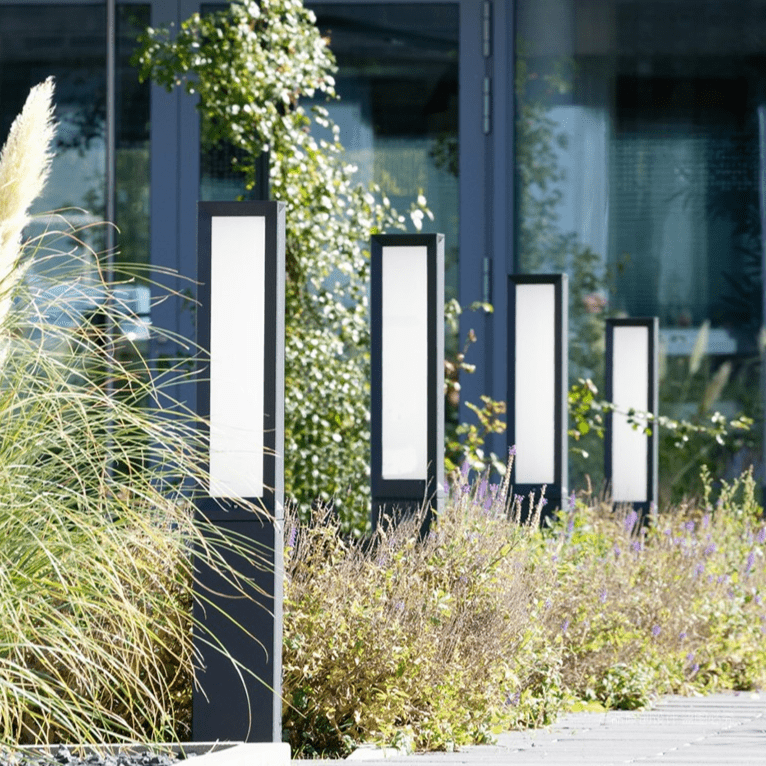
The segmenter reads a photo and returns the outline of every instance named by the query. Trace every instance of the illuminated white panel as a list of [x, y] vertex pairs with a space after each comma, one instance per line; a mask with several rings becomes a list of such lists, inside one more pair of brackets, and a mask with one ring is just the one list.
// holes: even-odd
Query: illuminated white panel
[[211, 257], [210, 400], [210, 496], [256, 498], [263, 496], [264, 421], [265, 217], [218, 216], [212, 218]]
[[[626, 412], [630, 409], [645, 412], [649, 409], [648, 389], [649, 351], [649, 330], [645, 327], [613, 326], [613, 338], [612, 401], [619, 410]], [[648, 439], [641, 427], [633, 430], [625, 415], [614, 412], [612, 423], [612, 494], [614, 502], [647, 502], [648, 456]]]
[[517, 450], [515, 460], [515, 481], [522, 484], [550, 484], [555, 482], [555, 383], [556, 377], [555, 284], [516, 284], [515, 349], [515, 442]]
[[382, 478], [390, 479], [427, 480], [427, 411], [428, 401], [427, 334], [427, 246], [383, 246], [382, 254]]

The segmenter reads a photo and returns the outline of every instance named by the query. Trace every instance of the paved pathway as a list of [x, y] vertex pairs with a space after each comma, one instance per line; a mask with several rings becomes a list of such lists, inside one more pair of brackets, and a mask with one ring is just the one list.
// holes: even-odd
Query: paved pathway
[[[605, 766], [609, 764], [693, 764], [701, 766], [734, 764], [738, 766], [766, 766], [766, 693], [759, 695], [744, 692], [739, 694], [719, 694], [701, 698], [664, 697], [653, 710], [638, 712], [578, 713], [566, 715], [548, 729], [501, 734], [496, 745], [470, 747], [456, 753], [436, 753], [380, 758], [380, 751], [357, 753], [355, 758], [368, 766], [394, 766], [399, 763], [414, 766], [451, 766], [487, 764], [502, 764], [526, 766], [530, 764]], [[322, 766], [344, 762], [324, 760]]]

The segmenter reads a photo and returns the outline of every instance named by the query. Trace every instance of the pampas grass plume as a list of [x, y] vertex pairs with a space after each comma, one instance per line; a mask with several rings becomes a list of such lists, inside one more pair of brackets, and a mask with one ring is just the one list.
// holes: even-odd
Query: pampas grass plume
[[24, 271], [20, 264], [22, 231], [30, 219], [29, 211], [32, 204], [42, 191], [49, 175], [52, 156], [51, 145], [55, 133], [52, 99], [54, 87], [51, 77], [31, 89], [23, 108], [12, 124], [5, 144], [0, 154], [0, 324], [4, 321], [10, 308], [13, 289], [22, 277]]

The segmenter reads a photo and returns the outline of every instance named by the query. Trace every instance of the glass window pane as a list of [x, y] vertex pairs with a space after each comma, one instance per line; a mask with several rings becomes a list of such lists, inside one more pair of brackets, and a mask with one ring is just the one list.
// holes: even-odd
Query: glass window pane
[[[104, 218], [103, 188], [105, 175], [105, 74], [106, 17], [104, 5], [0, 5], [0, 135], [5, 137], [12, 121], [23, 105], [30, 88], [50, 76], [55, 78], [55, 116], [58, 126], [52, 172], [45, 190], [33, 209], [37, 213], [73, 208], [66, 215], [73, 224], [82, 227]], [[104, 249], [104, 227], [96, 226], [83, 231], [82, 237], [96, 252]], [[30, 227], [30, 234], [37, 234], [52, 222], [42, 220]]]
[[424, 220], [423, 231], [445, 233], [446, 286], [447, 298], [458, 297], [458, 58], [459, 16], [457, 4], [348, 4], [308, 3], [317, 16], [317, 23], [337, 59], [336, 88], [341, 100], [324, 104], [341, 130], [340, 137], [351, 161], [358, 165], [360, 182], [377, 182], [400, 212], [406, 211], [421, 189], [425, 193], [435, 221]]
[[[570, 375], [602, 381], [604, 315], [659, 316], [661, 331], [661, 413], [709, 423], [714, 412], [761, 417], [758, 377], [758, 337], [762, 317], [759, 157], [765, 138], [759, 130], [758, 112], [766, 107], [763, 40], [766, 29], [766, 2], [703, 0], [517, 0], [517, 267], [522, 271], [566, 270], [570, 275], [572, 345]], [[678, 451], [661, 441], [660, 480], [665, 500], [693, 487], [701, 456]], [[718, 459], [718, 475], [735, 472], [760, 459], [759, 425], [748, 439], [727, 450], [708, 446], [707, 460]], [[597, 459], [587, 467], [591, 475], [598, 470]], [[578, 464], [569, 469], [576, 478]]]

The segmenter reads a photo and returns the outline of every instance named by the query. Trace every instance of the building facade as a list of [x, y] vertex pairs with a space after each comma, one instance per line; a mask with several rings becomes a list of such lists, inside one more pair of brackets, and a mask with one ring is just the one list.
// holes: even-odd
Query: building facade
[[[603, 351], [602, 319], [607, 315], [659, 316], [662, 337], [661, 412], [674, 417], [749, 414], [758, 420], [751, 437], [721, 458], [729, 472], [760, 462], [763, 397], [760, 376], [764, 199], [762, 179], [766, 143], [766, 0], [474, 0], [398, 2], [325, 0], [311, 5], [338, 58], [340, 102], [330, 107], [350, 156], [360, 166], [360, 181], [376, 180], [397, 205], [424, 192], [436, 217], [432, 229], [446, 233], [447, 295], [466, 306], [478, 300], [493, 304], [494, 312], [463, 315], [478, 338], [469, 353], [477, 371], [462, 380], [464, 401], [477, 401], [482, 393], [503, 401], [507, 390], [507, 275], [564, 271], [570, 275], [571, 377], [601, 379]], [[233, 198], [241, 189], [224, 153], [200, 148], [198, 119], [193, 98], [139, 82], [129, 62], [137, 34], [146, 27], [178, 22], [216, 5], [190, 0], [101, 1], [1, 0], [0, 5], [0, 133], [5, 134], [30, 86], [52, 74], [56, 77], [59, 136], [53, 176], [38, 210], [81, 207], [82, 224], [100, 217], [117, 223], [119, 236], [107, 228], [90, 234], [96, 249], [116, 243], [127, 261], [172, 269], [194, 278], [197, 200]], [[151, 321], [186, 336], [193, 332], [193, 312], [180, 301], [154, 305]], [[683, 476], [687, 459], [673, 461], [670, 470]], [[598, 469], [572, 465], [573, 478]], [[192, 283], [170, 280], [182, 294]]]

